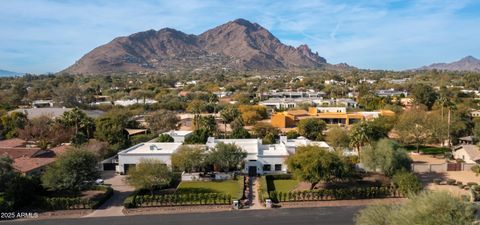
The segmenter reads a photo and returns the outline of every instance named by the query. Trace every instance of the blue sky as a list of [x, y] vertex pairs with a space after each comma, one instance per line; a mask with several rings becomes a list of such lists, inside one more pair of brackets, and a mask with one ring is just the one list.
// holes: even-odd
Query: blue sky
[[418, 67], [436, 62], [451, 62], [470, 54], [480, 58], [480, 1], [472, 0], [421, 0], [415, 1], [393, 0], [336, 0], [302, 0], [296, 1], [282, 0], [242, 0], [238, 1], [194, 0], [171, 1], [153, 0], [146, 1], [134, 0], [3, 0], [0, 5], [0, 69], [34, 73], [55, 72], [64, 69], [92, 49], [108, 42], [116, 37], [150, 29], [158, 30], [164, 27], [171, 27], [187, 33], [198, 34], [208, 29], [237, 18], [244, 18], [258, 23], [268, 29], [284, 43], [295, 46], [305, 43], [331, 63], [346, 63], [361, 68], [399, 70]]

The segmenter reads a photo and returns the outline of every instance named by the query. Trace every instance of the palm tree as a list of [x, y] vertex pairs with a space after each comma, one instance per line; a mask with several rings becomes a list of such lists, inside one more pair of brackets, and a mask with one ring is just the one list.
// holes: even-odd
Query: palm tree
[[[455, 109], [455, 105], [446, 95], [442, 94], [437, 100], [437, 104], [441, 107], [441, 117], [443, 122], [444, 114], [444, 108], [446, 108], [448, 109], [448, 113], [447, 124], [448, 122], [447, 135], [448, 144], [449, 148], [451, 145], [450, 134], [451, 116], [451, 111]], [[442, 141], [442, 147], [444, 143]]]
[[370, 136], [371, 134], [370, 128], [367, 122], [363, 121], [353, 126], [351, 131], [350, 138], [350, 145], [355, 147], [356, 148], [358, 153], [360, 154], [361, 147], [363, 146], [371, 140]]
[[227, 123], [229, 123], [233, 122], [236, 118], [240, 116], [240, 113], [237, 108], [233, 106], [230, 106], [224, 109], [220, 112], [220, 116], [224, 124], [224, 135], [226, 138], [226, 127]]

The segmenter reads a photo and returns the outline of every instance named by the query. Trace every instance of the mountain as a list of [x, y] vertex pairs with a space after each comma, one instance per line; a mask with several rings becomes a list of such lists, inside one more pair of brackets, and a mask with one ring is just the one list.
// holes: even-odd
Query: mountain
[[199, 70], [213, 68], [229, 68], [239, 70], [261, 70], [307, 68], [320, 68], [328, 65], [325, 59], [315, 53], [306, 45], [301, 45], [297, 48], [283, 44], [267, 30], [261, 26], [243, 19], [237, 19], [209, 30], [199, 35], [186, 34], [171, 28], [165, 28], [157, 31], [152, 30], [136, 33], [126, 37], [119, 37], [104, 45], [97, 47], [82, 57], [74, 64], [62, 72], [77, 74], [82, 73], [87, 74], [125, 72], [141, 72], [185, 70]]
[[6, 70], [1, 70], [0, 68], [0, 77], [18, 76], [23, 75], [23, 73], [14, 72]]
[[419, 68], [419, 70], [431, 70], [436, 69], [436, 70], [457, 71], [465, 71], [476, 72], [480, 72], [480, 60], [475, 58], [472, 56], [467, 56], [458, 61], [450, 63], [437, 63], [426, 66]]

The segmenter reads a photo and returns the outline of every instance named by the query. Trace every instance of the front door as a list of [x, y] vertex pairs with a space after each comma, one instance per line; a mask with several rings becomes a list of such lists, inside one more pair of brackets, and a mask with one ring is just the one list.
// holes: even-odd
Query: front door
[[249, 166], [248, 173], [250, 177], [258, 176], [257, 175], [257, 167], [255, 166]]

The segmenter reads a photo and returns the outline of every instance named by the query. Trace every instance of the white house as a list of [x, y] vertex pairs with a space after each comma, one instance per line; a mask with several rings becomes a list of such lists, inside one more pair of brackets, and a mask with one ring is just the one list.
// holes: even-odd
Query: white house
[[163, 133], [164, 134], [166, 134], [170, 136], [174, 139], [174, 142], [179, 143], [183, 143], [187, 137], [191, 135], [192, 133], [192, 131], [181, 131], [171, 130], [171, 131]]
[[209, 138], [206, 144], [208, 149], [213, 149], [218, 143], [235, 144], [247, 152], [247, 159], [246, 157], [244, 172], [251, 174], [282, 173], [287, 173], [287, 166], [285, 161], [288, 156], [295, 153], [297, 147], [307, 145], [316, 145], [330, 149], [332, 148], [327, 143], [323, 142], [311, 141], [302, 137], [295, 139], [289, 139], [285, 136], [281, 136], [278, 144], [263, 144], [261, 139], [216, 139], [212, 137]]
[[455, 159], [461, 159], [466, 163], [475, 163], [480, 162], [480, 151], [478, 146], [470, 144], [466, 144], [464, 145], [460, 145], [454, 148], [454, 150], [453, 155]]
[[171, 163], [171, 155], [178, 150], [182, 143], [169, 143], [147, 142], [145, 143], [141, 143], [119, 152], [118, 155], [118, 164], [116, 167], [116, 172], [123, 174], [127, 172], [129, 168], [133, 167], [137, 164], [143, 159], [157, 159], [163, 162], [170, 167]]
[[[218, 143], [235, 144], [244, 150], [247, 154], [245, 161], [245, 167], [244, 172], [251, 174], [280, 173], [287, 173], [287, 166], [285, 161], [288, 156], [295, 153], [298, 146], [314, 145], [333, 150], [326, 142], [320, 141], [311, 141], [303, 137], [295, 139], [289, 139], [285, 136], [281, 136], [279, 143], [273, 144], [263, 144], [261, 139], [217, 139], [213, 137], [209, 137], [206, 144], [207, 150], [212, 150]], [[113, 158], [103, 163], [119, 163], [115, 167], [116, 172], [121, 173], [126, 173], [129, 168], [133, 167], [143, 159], [157, 159], [163, 162], [167, 165], [171, 166], [171, 156], [179, 149], [182, 144], [177, 142], [169, 143], [147, 142], [133, 146], [118, 153], [117, 160]]]

